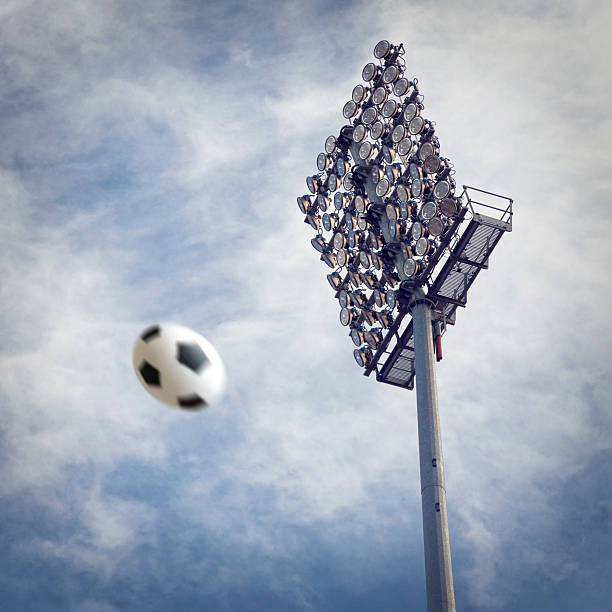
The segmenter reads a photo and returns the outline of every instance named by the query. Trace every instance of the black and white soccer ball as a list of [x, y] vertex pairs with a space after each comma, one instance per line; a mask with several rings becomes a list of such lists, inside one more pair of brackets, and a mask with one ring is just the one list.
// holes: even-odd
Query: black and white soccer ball
[[133, 365], [138, 378], [145, 389], [155, 398], [168, 405], [190, 411], [203, 409], [213, 404], [221, 395], [225, 387], [226, 378], [223, 363], [216, 349], [201, 335], [185, 327], [174, 324], [158, 324], [147, 328], [140, 335], [134, 346], [133, 353]]

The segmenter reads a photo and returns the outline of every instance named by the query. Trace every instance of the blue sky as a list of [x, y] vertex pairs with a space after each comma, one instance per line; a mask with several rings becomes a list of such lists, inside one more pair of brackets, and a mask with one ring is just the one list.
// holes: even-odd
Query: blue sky
[[[0, 608], [8, 610], [107, 612], [123, 610], [316, 611], [424, 610], [425, 597], [414, 393], [382, 385], [362, 376], [317, 255], [295, 203], [326, 137], [342, 126], [342, 109], [379, 39], [405, 43], [407, 71], [418, 78], [428, 117], [435, 120], [443, 154], [454, 160], [458, 181], [514, 197], [514, 232], [504, 237], [444, 341], [445, 357], [437, 369], [457, 610], [462, 612], [605, 610], [612, 595], [612, 385], [610, 373], [609, 269], [611, 217], [610, 8], [602, 2], [343, 2], [329, 7], [325, 2], [34, 2], [6, 1], [0, 9], [0, 273], [0, 415]], [[162, 320], [193, 327], [214, 342], [226, 363], [229, 385], [222, 403], [194, 416], [167, 409], [144, 393], [131, 369], [131, 346], [141, 329]]]

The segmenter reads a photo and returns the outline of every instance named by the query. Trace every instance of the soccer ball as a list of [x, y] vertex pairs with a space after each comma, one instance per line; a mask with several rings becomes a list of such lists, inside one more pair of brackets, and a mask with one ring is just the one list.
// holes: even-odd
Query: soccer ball
[[168, 405], [190, 411], [203, 409], [214, 403], [221, 395], [225, 386], [225, 372], [222, 360], [213, 346], [201, 335], [185, 327], [173, 324], [158, 324], [147, 328], [140, 335], [134, 346], [133, 353], [133, 365], [137, 376], [144, 388], [155, 398]]

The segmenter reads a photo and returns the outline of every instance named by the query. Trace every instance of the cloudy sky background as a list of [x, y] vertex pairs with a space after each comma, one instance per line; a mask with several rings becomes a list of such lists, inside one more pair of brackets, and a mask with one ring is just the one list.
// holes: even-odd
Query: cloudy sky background
[[[119, 610], [318, 611], [425, 610], [425, 595], [414, 394], [362, 377], [316, 252], [295, 203], [326, 137], [342, 126], [341, 110], [379, 39], [405, 43], [408, 76], [418, 76], [428, 118], [434, 119], [443, 154], [454, 161], [458, 181], [510, 196], [516, 201], [513, 232], [503, 238], [444, 340], [445, 358], [437, 368], [457, 609], [463, 612], [606, 610], [612, 593], [612, 401], [609, 262], [611, 222], [610, 9], [604, 2], [270, 2], [64, 2], [8, 0], [0, 7], [0, 311], [0, 541], [0, 601], [4, 610], [107, 612]], [[131, 344], [145, 325], [168, 320], [195, 328], [217, 345], [228, 368], [229, 390], [218, 407], [193, 415], [167, 409], [144, 393], [131, 369]]]

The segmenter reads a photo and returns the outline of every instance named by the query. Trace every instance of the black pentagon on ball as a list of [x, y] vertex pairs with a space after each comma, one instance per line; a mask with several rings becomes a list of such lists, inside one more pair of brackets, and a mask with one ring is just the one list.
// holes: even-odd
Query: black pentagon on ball
[[197, 410], [205, 408], [208, 404], [201, 397], [196, 394], [189, 394], [191, 395], [179, 396], [177, 398], [180, 408], [191, 410]]
[[147, 342], [161, 334], [161, 330], [159, 325], [155, 325], [146, 329], [141, 335], [141, 339], [145, 342]]
[[206, 355], [200, 346], [195, 343], [191, 343], [177, 342], [177, 360], [181, 363], [197, 373], [199, 373], [208, 365], [209, 361]]
[[142, 377], [146, 383], [152, 386], [160, 386], [160, 374], [159, 370], [146, 361], [143, 361], [139, 368], [140, 373]]

